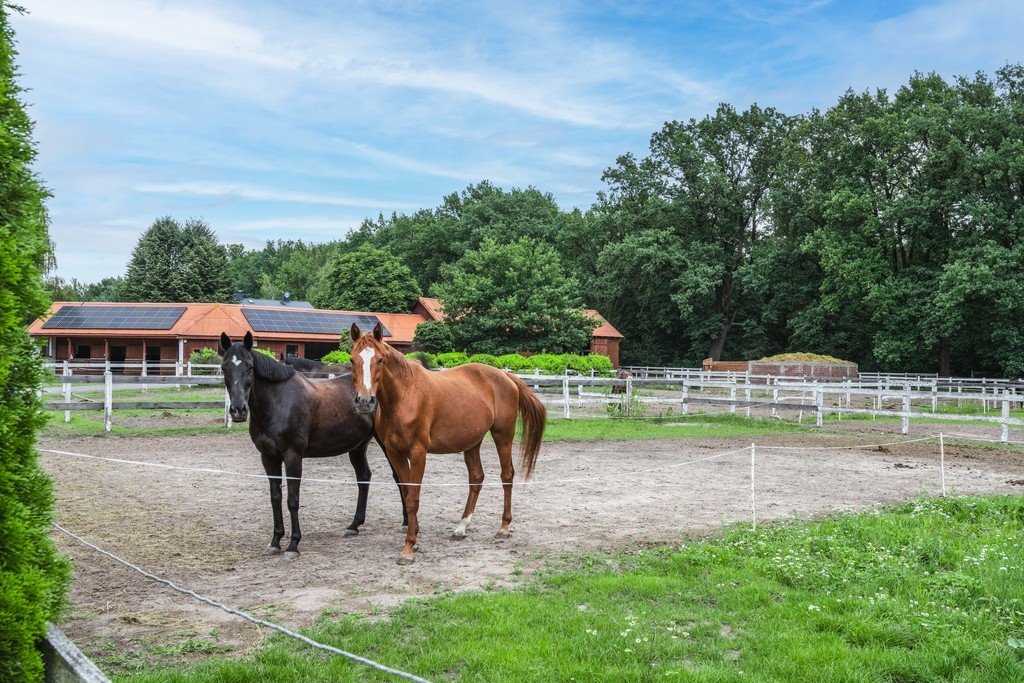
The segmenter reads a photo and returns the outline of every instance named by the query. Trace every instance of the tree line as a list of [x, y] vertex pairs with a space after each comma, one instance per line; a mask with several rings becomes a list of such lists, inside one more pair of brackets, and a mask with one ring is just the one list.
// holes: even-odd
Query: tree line
[[[896, 91], [846, 92], [831, 108], [794, 115], [754, 105], [742, 111], [725, 103], [705, 118], [668, 122], [652, 136], [646, 156], [622, 155], [603, 175], [605, 187], [589, 210], [561, 210], [551, 195], [534, 188], [504, 190], [485, 181], [448, 196], [436, 207], [369, 219], [343, 239], [327, 243], [273, 242], [258, 250], [221, 245], [208, 288], [195, 297], [228, 299], [234, 289], [274, 297], [285, 291], [323, 307], [405, 312], [418, 294], [436, 295], [460, 322], [456, 342], [473, 351], [504, 353], [530, 343], [553, 352], [583, 348], [588, 323], [573, 314], [582, 306], [596, 308], [624, 334], [623, 363], [695, 366], [705, 357], [747, 359], [788, 351], [812, 351], [857, 361], [864, 369], [1019, 374], [1024, 370], [1024, 280], [1018, 276], [1024, 263], [1024, 66], [1010, 64], [995, 73], [953, 78], [916, 73]], [[102, 294], [139, 292], [131, 265], [125, 279], [92, 285]], [[84, 286], [82, 299], [96, 293]]]

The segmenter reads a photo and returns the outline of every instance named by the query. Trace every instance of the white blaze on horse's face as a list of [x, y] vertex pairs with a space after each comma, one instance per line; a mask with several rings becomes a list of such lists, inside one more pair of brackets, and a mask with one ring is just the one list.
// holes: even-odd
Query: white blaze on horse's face
[[242, 361], [236, 356], [232, 357], [232, 362], [236, 367], [240, 365]]
[[368, 393], [371, 389], [371, 362], [376, 352], [374, 348], [368, 347], [360, 351], [359, 355], [363, 361], [363, 383]]

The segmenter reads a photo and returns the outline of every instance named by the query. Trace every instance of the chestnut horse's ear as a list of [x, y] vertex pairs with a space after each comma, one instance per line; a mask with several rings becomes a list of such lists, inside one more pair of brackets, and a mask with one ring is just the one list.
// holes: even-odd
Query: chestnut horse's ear
[[350, 330], [351, 340], [356, 341], [361, 337], [361, 331], [356, 323], [352, 323]]
[[229, 336], [223, 331], [220, 337], [220, 350], [222, 354], [227, 351], [230, 347], [232, 342]]
[[251, 331], [247, 331], [244, 338], [243, 343], [245, 349], [250, 351], [253, 347], [253, 337]]
[[383, 337], [383, 329], [381, 323], [377, 322], [373, 329], [373, 336], [377, 341], [381, 341]]

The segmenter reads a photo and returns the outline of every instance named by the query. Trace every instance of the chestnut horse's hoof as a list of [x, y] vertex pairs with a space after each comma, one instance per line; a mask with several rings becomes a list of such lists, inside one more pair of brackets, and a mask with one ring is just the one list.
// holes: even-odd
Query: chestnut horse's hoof
[[409, 556], [400, 555], [396, 563], [401, 566], [405, 566], [412, 565], [415, 561], [415, 557]]
[[347, 537], [356, 536], [359, 534], [359, 530], [357, 529], [346, 528], [344, 532], [343, 531], [343, 536]]
[[495, 539], [501, 540], [511, 538], [511, 531], [507, 531], [499, 530], [495, 535]]
[[272, 546], [268, 546], [266, 549], [264, 554], [268, 556], [272, 556], [281, 553], [280, 547]]
[[289, 550], [284, 553], [285, 560], [293, 560], [298, 558], [300, 554], [297, 550], [293, 551]]

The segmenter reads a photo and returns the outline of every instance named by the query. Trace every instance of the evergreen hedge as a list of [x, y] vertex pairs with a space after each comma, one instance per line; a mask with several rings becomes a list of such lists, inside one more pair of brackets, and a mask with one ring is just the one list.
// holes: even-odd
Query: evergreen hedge
[[31, 139], [32, 124], [20, 102], [14, 63], [13, 33], [8, 21], [9, 7], [0, 2], [0, 681], [43, 680], [43, 665], [35, 643], [45, 636], [45, 621], [57, 618], [64, 603], [70, 576], [70, 562], [58, 555], [49, 535], [54, 515], [54, 498], [50, 481], [37, 463], [36, 438], [46, 419], [36, 392], [43, 379], [42, 359], [26, 331], [27, 322], [45, 313], [48, 302], [42, 286], [41, 272], [51, 256], [44, 202], [46, 192], [30, 168], [35, 155]]

